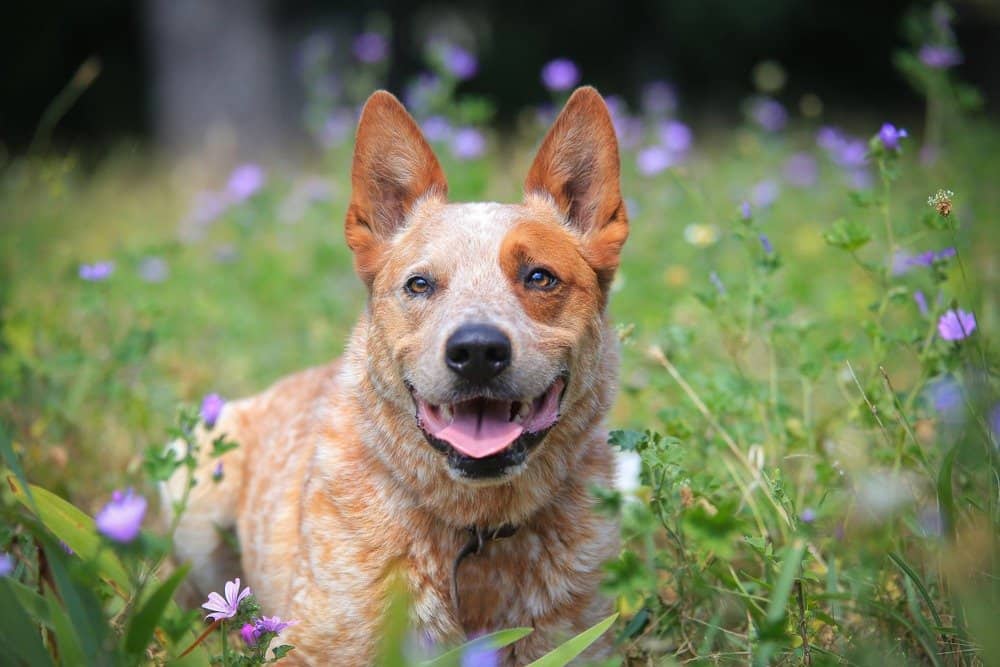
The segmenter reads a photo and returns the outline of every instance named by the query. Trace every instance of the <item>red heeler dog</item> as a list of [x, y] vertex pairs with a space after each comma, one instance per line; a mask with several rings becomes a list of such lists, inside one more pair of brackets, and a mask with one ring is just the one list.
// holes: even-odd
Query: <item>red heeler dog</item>
[[[602, 562], [618, 554], [617, 522], [594, 512], [593, 486], [613, 486], [615, 462], [602, 421], [614, 399], [618, 357], [605, 306], [629, 226], [620, 190], [618, 145], [607, 107], [595, 88], [576, 90], [543, 141], [527, 176], [521, 204], [449, 203], [444, 171], [414, 120], [392, 94], [376, 91], [363, 108], [357, 132], [345, 232], [357, 273], [368, 289], [368, 301], [340, 360], [287, 377], [263, 393], [227, 404], [216, 426], [200, 435], [205, 443], [223, 432], [240, 446], [222, 456], [225, 474], [217, 484], [210, 481], [215, 462], [205, 445], [190, 503], [175, 538], [180, 559], [193, 562], [193, 583], [205, 592], [242, 573], [266, 611], [299, 621], [280, 639], [297, 647], [287, 659], [304, 664], [369, 665], [378, 655], [380, 622], [393, 582], [401, 577], [410, 592], [412, 621], [420, 634], [440, 644], [507, 627], [532, 626], [534, 632], [502, 652], [502, 664], [523, 665], [609, 614], [612, 604], [598, 593]], [[242, 554], [230, 554], [219, 530], [235, 529]], [[167, 502], [183, 492], [183, 473], [163, 486]], [[607, 642], [592, 649], [595, 656], [608, 651]]]

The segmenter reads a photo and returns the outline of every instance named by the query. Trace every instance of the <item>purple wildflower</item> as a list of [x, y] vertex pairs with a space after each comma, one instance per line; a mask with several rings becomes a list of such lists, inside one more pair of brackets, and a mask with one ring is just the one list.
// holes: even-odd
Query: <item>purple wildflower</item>
[[214, 467], [212, 473], [212, 477], [213, 481], [218, 482], [222, 480], [224, 476], [224, 468], [223, 461], [219, 460]]
[[479, 130], [469, 127], [465, 127], [457, 130], [452, 138], [450, 146], [452, 153], [457, 159], [465, 161], [475, 159], [480, 157], [485, 153], [486, 147], [486, 138]]
[[751, 200], [756, 208], [766, 208], [772, 205], [777, 199], [780, 192], [780, 188], [777, 182], [773, 180], [764, 180], [756, 184], [752, 187]]
[[111, 276], [114, 271], [116, 265], [111, 261], [102, 261], [91, 264], [81, 264], [78, 270], [78, 274], [81, 279], [90, 282], [100, 282], [105, 280]]
[[546, 88], [554, 92], [565, 91], [573, 87], [579, 82], [581, 74], [577, 65], [570, 60], [565, 58], [557, 58], [547, 63], [541, 70], [541, 79]]
[[932, 251], [927, 251], [914, 255], [908, 256], [905, 260], [906, 266], [913, 267], [919, 266], [928, 267], [932, 266], [935, 262], [942, 262], [956, 255], [956, 251], [954, 247], [948, 247], [938, 252]]
[[447, 119], [439, 115], [428, 117], [421, 126], [425, 136], [429, 141], [434, 142], [446, 141], [450, 137], [452, 130], [450, 123]]
[[249, 647], [255, 647], [259, 641], [260, 633], [256, 626], [250, 623], [245, 623], [240, 630], [240, 634], [245, 644]]
[[387, 58], [389, 53], [389, 44], [387, 39], [383, 34], [372, 32], [366, 32], [358, 35], [355, 39], [352, 46], [352, 51], [355, 57], [363, 63], [372, 64], [381, 62]]
[[830, 152], [834, 151], [844, 140], [843, 134], [836, 128], [829, 126], [824, 126], [817, 132], [816, 141], [818, 146], [824, 150]]
[[638, 169], [643, 176], [653, 176], [662, 172], [674, 164], [674, 161], [670, 153], [665, 147], [658, 145], [654, 145], [645, 148], [639, 151], [637, 155], [636, 162]]
[[925, 295], [923, 291], [917, 290], [913, 295], [919, 311], [921, 315], [926, 317], [929, 311], [928, 307], [928, 303]]
[[752, 216], [752, 208], [750, 202], [746, 200], [741, 202], [740, 207], [741, 216], [744, 221], [749, 221]]
[[143, 496], [135, 494], [130, 487], [125, 492], [115, 491], [112, 496], [112, 500], [105, 505], [98, 513], [95, 518], [95, 522], [98, 532], [119, 543], [130, 543], [139, 535], [140, 529], [147, 507], [147, 501]]
[[800, 516], [800, 520], [804, 523], [810, 524], [814, 522], [816, 518], [816, 513], [814, 509], [807, 507], [801, 512]]
[[966, 338], [973, 333], [977, 325], [974, 314], [960, 309], [950, 309], [943, 314], [939, 319], [938, 324], [938, 332], [943, 340], [952, 341], [958, 341]]
[[282, 621], [278, 616], [269, 617], [263, 616], [256, 621], [256, 627], [260, 633], [271, 633], [278, 634], [288, 627], [297, 623], [297, 621]]
[[641, 93], [641, 106], [646, 113], [653, 115], [662, 115], [671, 113], [676, 110], [677, 104], [677, 98], [674, 88], [668, 83], [664, 81], [653, 81], [644, 86]]
[[929, 402], [934, 411], [938, 413], [945, 422], [952, 423], [959, 423], [962, 419], [963, 396], [960, 384], [951, 376], [942, 376], [928, 384], [925, 390], [925, 397]]
[[461, 667], [496, 667], [500, 664], [498, 652], [486, 643], [474, 643], [466, 648], [462, 654], [460, 662]]
[[926, 44], [919, 49], [919, 59], [927, 66], [933, 69], [947, 69], [963, 63], [963, 59], [962, 54], [955, 48], [948, 46]]
[[781, 103], [769, 97], [759, 97], [751, 103], [750, 114], [755, 123], [767, 132], [777, 132], [781, 130], [786, 126], [788, 118], [787, 112]]
[[785, 180], [795, 187], [804, 188], [812, 187], [818, 181], [818, 165], [816, 160], [811, 154], [800, 152], [791, 156], [785, 163], [783, 171]]
[[211, 592], [206, 602], [200, 606], [212, 612], [206, 616], [206, 620], [210, 619], [213, 621], [235, 617], [239, 610], [239, 606], [243, 599], [251, 595], [251, 590], [248, 586], [240, 590], [241, 579], [237, 577], [232, 581], [226, 582], [224, 590], [225, 598], [216, 592]]
[[408, 84], [404, 91], [403, 99], [407, 107], [417, 113], [423, 113], [429, 110], [439, 92], [441, 85], [441, 79], [435, 74], [428, 72], [421, 72], [415, 79]]
[[59, 545], [64, 552], [69, 555], [75, 555], [75, 551], [64, 541], [60, 540]]
[[443, 55], [443, 62], [445, 69], [459, 80], [464, 80], [474, 77], [478, 70], [478, 61], [475, 55], [469, 51], [457, 45], [449, 44], [444, 48]]
[[225, 405], [225, 400], [218, 393], [210, 393], [204, 396], [201, 404], [200, 415], [203, 422], [210, 429], [214, 427]]
[[671, 152], [677, 154], [684, 154], [691, 148], [693, 141], [693, 134], [690, 128], [683, 123], [672, 119], [661, 124], [659, 128], [659, 135], [661, 143]]
[[248, 163], [236, 167], [231, 173], [226, 186], [226, 192], [232, 203], [238, 203], [247, 200], [261, 189], [265, 181], [265, 172], [261, 166], [253, 163]]
[[165, 259], [159, 257], [151, 256], [142, 259], [138, 267], [138, 273], [143, 280], [150, 283], [163, 283], [169, 276], [169, 267]]
[[773, 254], [774, 250], [773, 246], [768, 236], [762, 233], [759, 237], [760, 242], [766, 254]]
[[319, 131], [319, 140], [324, 147], [330, 148], [341, 144], [349, 137], [354, 125], [355, 120], [352, 113], [342, 110], [329, 114]]
[[0, 577], [5, 577], [9, 576], [13, 573], [15, 566], [15, 562], [13, 557], [11, 554], [4, 552], [0, 552]]
[[889, 151], [900, 151], [900, 140], [908, 136], [907, 130], [901, 128], [897, 128], [890, 123], [884, 123], [880, 129], [878, 137], [884, 148]]

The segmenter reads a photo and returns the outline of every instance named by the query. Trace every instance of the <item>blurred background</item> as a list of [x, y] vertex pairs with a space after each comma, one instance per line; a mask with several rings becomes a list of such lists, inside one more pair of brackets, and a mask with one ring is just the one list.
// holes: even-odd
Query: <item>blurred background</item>
[[[897, 116], [918, 113], [922, 101], [893, 62], [893, 53], [929, 38], [914, 18], [931, 5], [904, 0], [824, 2], [801, 0], [647, 0], [617, 4], [592, 1], [341, 2], [316, 0], [164, 0], [75, 2], [22, 3], [8, 12], [0, 29], [0, 54], [5, 72], [0, 81], [0, 140], [7, 152], [21, 153], [37, 138], [91, 154], [114, 145], [154, 146], [177, 154], [213, 141], [237, 140], [243, 150], [300, 149], [308, 144], [303, 117], [318, 94], [335, 103], [357, 103], [363, 90], [379, 84], [401, 94], [427, 69], [427, 49], [434, 40], [447, 40], [474, 56], [473, 71], [460, 76], [459, 92], [484, 96], [491, 103], [490, 119], [505, 129], [513, 126], [524, 109], [549, 101], [538, 68], [557, 57], [570, 58], [579, 68], [583, 80], [637, 107], [647, 83], [665, 79], [685, 101], [685, 120], [700, 125], [738, 121], [738, 101], [757, 90], [776, 94], [792, 113], [856, 113], [877, 109]], [[996, 113], [1000, 82], [1000, 2], [975, 0], [956, 3], [955, 40], [962, 45], [960, 75], [982, 93], [989, 113]], [[780, 65], [780, 78], [761, 81], [754, 69], [767, 61]], [[350, 71], [359, 65], [377, 65], [364, 87]], [[75, 79], [76, 99], [55, 99]], [[375, 36], [366, 43], [354, 41], [365, 32]]]

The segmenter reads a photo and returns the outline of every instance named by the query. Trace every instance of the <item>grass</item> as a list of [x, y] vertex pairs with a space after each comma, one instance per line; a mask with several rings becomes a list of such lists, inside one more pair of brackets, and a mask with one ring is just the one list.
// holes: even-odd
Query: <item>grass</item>
[[[885, 183], [871, 158], [872, 187], [851, 191], [842, 172], [813, 144], [817, 126], [803, 120], [778, 135], [743, 126], [705, 132], [684, 164], [650, 177], [637, 171], [635, 150], [623, 151], [623, 184], [633, 224], [610, 308], [624, 341], [620, 397], [609, 420], [614, 445], [637, 455], [642, 483], [632, 494], [604, 493], [601, 508], [622, 514], [627, 548], [609, 567], [605, 590], [619, 601], [618, 651], [634, 664], [997, 664], [998, 545], [997, 406], [997, 229], [1000, 195], [991, 177], [1000, 165], [1000, 128], [974, 120], [951, 125], [947, 150], [930, 166], [919, 163], [914, 139], [884, 162]], [[231, 398], [259, 390], [285, 373], [338, 356], [365, 296], [341, 234], [349, 189], [350, 143], [341, 143], [307, 166], [269, 165], [266, 187], [200, 230], [187, 223], [196, 189], [223, 187], [228, 171], [218, 169], [184, 180], [138, 156], [113, 156], [88, 173], [71, 157], [18, 160], [6, 166], [0, 181], [5, 217], [0, 257], [0, 412], [30, 479], [94, 513], [114, 488], [142, 482], [143, 452], [162, 443], [180, 402], [193, 403], [212, 390]], [[441, 151], [454, 200], [516, 200], [541, 128], [531, 128], [476, 160], [460, 164]], [[976, 313], [977, 331], [961, 342], [942, 341], [936, 326], [939, 314], [954, 306]], [[956, 246], [956, 258], [897, 275], [890, 270], [894, 250], [938, 250]], [[789, 155], [804, 151], [816, 157], [820, 173], [809, 187], [793, 187], [781, 175]], [[773, 205], [753, 207], [751, 220], [742, 220], [739, 203], [767, 178], [781, 184]], [[106, 282], [85, 282], [76, 275], [80, 263], [114, 259], [115, 271]], [[954, 190], [954, 211], [943, 219], [926, 202], [939, 188]], [[147, 257], [162, 258], [170, 270], [162, 283], [140, 278]], [[22, 545], [23, 530], [13, 521], [0, 540]], [[922, 316], [913, 298], [916, 289], [927, 293], [932, 313]], [[859, 133], [874, 135], [884, 118], [858, 121]], [[306, 192], [320, 193], [296, 212]]]

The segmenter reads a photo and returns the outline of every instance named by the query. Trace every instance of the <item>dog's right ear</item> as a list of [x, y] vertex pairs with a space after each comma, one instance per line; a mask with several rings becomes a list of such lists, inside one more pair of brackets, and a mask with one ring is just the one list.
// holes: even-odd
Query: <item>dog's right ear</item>
[[361, 113], [357, 132], [351, 177], [352, 195], [345, 223], [345, 234], [348, 245], [354, 253], [356, 272], [370, 286], [381, 265], [384, 246], [404, 225], [410, 211], [417, 200], [425, 196], [447, 197], [447, 183], [440, 164], [418, 126], [395, 96], [385, 91], [377, 91], [370, 96]]

